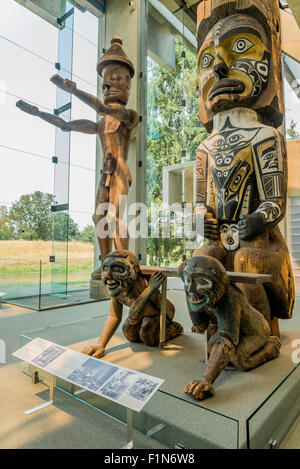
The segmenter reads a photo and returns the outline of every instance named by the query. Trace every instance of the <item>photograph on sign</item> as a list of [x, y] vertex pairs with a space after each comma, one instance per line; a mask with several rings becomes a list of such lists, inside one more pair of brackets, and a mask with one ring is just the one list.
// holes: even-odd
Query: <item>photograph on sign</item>
[[72, 373], [67, 376], [67, 380], [74, 382], [80, 386], [85, 387], [91, 390], [96, 391], [115, 373], [117, 372], [118, 368], [99, 360], [97, 361], [93, 359], [89, 358], [79, 367], [75, 369]]
[[164, 380], [154, 377], [97, 359], [90, 357], [71, 349], [59, 345], [40, 338], [36, 338], [14, 353], [14, 356], [31, 364], [53, 375], [94, 393], [102, 396], [128, 408], [139, 412], [162, 384]]
[[53, 345], [48, 348], [32, 360], [33, 363], [39, 367], [43, 368], [45, 367], [56, 359], [61, 355], [66, 352], [66, 349], [61, 347], [57, 345]]
[[150, 380], [145, 378], [139, 378], [136, 382], [128, 391], [128, 395], [132, 398], [142, 401], [146, 401], [150, 396], [153, 392], [155, 390], [159, 387], [159, 383]]
[[118, 400], [123, 393], [132, 386], [137, 377], [137, 373], [126, 370], [122, 370], [118, 369], [120, 370], [113, 376], [111, 380], [104, 385], [100, 390], [101, 394], [109, 398], [114, 400]]
[[31, 362], [40, 355], [48, 348], [54, 345], [56, 345], [51, 342], [41, 338], [35, 338], [35, 339], [25, 345], [12, 354], [15, 357], [25, 361]]

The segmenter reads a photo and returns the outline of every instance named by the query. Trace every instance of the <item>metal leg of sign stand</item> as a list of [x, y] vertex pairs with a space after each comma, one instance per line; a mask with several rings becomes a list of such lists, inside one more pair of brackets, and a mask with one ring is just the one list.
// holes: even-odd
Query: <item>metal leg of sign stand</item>
[[54, 392], [54, 381], [55, 379], [53, 375], [50, 375], [49, 386], [49, 401], [43, 404], [29, 410], [25, 411], [25, 415], [29, 415], [45, 408], [53, 404]]
[[205, 363], [208, 364], [208, 357], [209, 359], [208, 352], [208, 335], [206, 330], [205, 332]]
[[162, 298], [161, 302], [160, 323], [160, 334], [159, 349], [163, 348], [166, 338], [165, 340], [166, 332], [166, 306], [167, 286], [167, 279], [165, 279], [162, 284], [162, 293], [161, 291]]
[[127, 408], [127, 444], [121, 449], [133, 449], [133, 412], [132, 410]]

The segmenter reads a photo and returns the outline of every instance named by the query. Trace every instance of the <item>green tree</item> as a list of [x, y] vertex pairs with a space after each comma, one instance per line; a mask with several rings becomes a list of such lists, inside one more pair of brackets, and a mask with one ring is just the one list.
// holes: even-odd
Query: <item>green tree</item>
[[9, 213], [9, 218], [12, 225], [13, 226], [16, 239], [35, 240], [39, 239], [44, 240], [48, 240], [52, 238], [52, 222], [51, 205], [53, 201], [53, 197], [51, 194], [35, 191], [34, 193], [22, 195], [17, 201], [12, 204]]
[[61, 212], [51, 212], [51, 206], [54, 200], [54, 196], [40, 191], [36, 191], [31, 194], [22, 195], [17, 201], [13, 203], [8, 213], [8, 223], [11, 228], [14, 239], [35, 240], [51, 240], [53, 234], [56, 241], [64, 241], [68, 239], [77, 239], [79, 235], [79, 227], [67, 213]]
[[79, 240], [83, 242], [93, 243], [94, 241], [94, 234], [95, 230], [93, 225], [88, 225], [84, 227], [79, 236]]
[[297, 122], [292, 119], [290, 123], [290, 127], [287, 129], [287, 133], [291, 139], [299, 139], [300, 137], [299, 132], [296, 130], [297, 126]]
[[[175, 45], [175, 70], [169, 71], [155, 63], [151, 58], [148, 62], [148, 110], [147, 163], [147, 194], [148, 208], [152, 202], [161, 206], [162, 202], [162, 176], [164, 167], [194, 160], [199, 145], [208, 135], [199, 118], [198, 103], [199, 94], [198, 87], [197, 56], [185, 49], [185, 58], [182, 57], [183, 46], [177, 39]], [[148, 238], [147, 251], [150, 263], [155, 265], [162, 264], [164, 259], [168, 258], [168, 263], [178, 262], [183, 252], [183, 239], [171, 237], [170, 239]]]
[[54, 212], [53, 229], [53, 239], [57, 241], [78, 240], [80, 232], [78, 224], [65, 212]]
[[14, 238], [14, 234], [12, 225], [9, 218], [9, 213], [6, 206], [2, 205], [1, 207], [0, 205], [0, 240], [7, 240], [12, 239]]

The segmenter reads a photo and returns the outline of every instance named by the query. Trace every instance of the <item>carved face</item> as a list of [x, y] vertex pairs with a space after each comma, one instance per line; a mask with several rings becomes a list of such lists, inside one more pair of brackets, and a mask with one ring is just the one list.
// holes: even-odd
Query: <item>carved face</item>
[[240, 243], [239, 238], [239, 230], [238, 225], [234, 224], [224, 224], [221, 226], [220, 233], [221, 241], [225, 249], [229, 251], [234, 251], [238, 248]]
[[252, 17], [245, 15], [233, 15], [217, 23], [209, 32], [199, 52], [199, 59], [198, 63], [200, 78], [200, 87], [204, 103], [208, 110], [214, 112], [238, 106], [244, 106], [254, 103], [267, 86], [270, 62], [270, 56], [266, 34], [260, 23]]
[[137, 274], [132, 264], [125, 258], [119, 257], [108, 256], [104, 259], [103, 266], [103, 271], [102, 275], [103, 281], [107, 289], [109, 296], [116, 297], [129, 291], [137, 277]]
[[184, 283], [184, 287], [186, 294], [187, 301], [190, 311], [199, 312], [209, 306], [212, 306], [218, 302], [224, 294], [228, 286], [228, 277], [226, 272], [218, 260], [205, 256], [198, 256], [188, 260], [181, 273], [181, 277]]
[[131, 78], [129, 70], [126, 66], [116, 63], [111, 63], [104, 68], [103, 73], [103, 82], [102, 87], [104, 103], [107, 104], [114, 103], [118, 103], [126, 105], [129, 99], [131, 83]]

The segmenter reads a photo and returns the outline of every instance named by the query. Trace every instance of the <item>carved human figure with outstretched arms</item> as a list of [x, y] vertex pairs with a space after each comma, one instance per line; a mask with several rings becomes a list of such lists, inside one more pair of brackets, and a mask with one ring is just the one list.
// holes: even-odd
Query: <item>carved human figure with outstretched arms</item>
[[[90, 134], [97, 134], [101, 141], [104, 158], [102, 174], [97, 193], [93, 220], [96, 226], [99, 245], [102, 261], [112, 249], [112, 239], [116, 249], [128, 249], [129, 241], [127, 227], [123, 221], [120, 211], [120, 196], [127, 196], [131, 181], [131, 176], [128, 166], [127, 161], [131, 135], [133, 128], [137, 126], [139, 118], [136, 111], [126, 108], [130, 96], [131, 79], [134, 74], [134, 67], [123, 50], [121, 38], [116, 36], [112, 39], [110, 48], [100, 59], [97, 66], [97, 71], [103, 78], [103, 92], [104, 102], [90, 94], [78, 89], [75, 82], [63, 78], [55, 74], [50, 81], [63, 90], [74, 95], [97, 112], [97, 114], [104, 117], [97, 122], [83, 119], [67, 122], [58, 116], [41, 111], [35, 106], [30, 105], [23, 101], [18, 101], [16, 105], [23, 111], [40, 118], [66, 132], [75, 131]], [[101, 276], [101, 271], [93, 273], [93, 277]]]
[[[97, 343], [92, 345], [86, 345], [82, 350], [83, 353], [99, 358], [104, 354], [106, 346], [122, 322], [123, 305], [129, 307], [129, 314], [122, 326], [122, 330], [126, 338], [132, 342], [140, 342], [150, 346], [156, 346], [159, 344], [160, 332], [160, 315], [162, 295], [158, 290], [165, 279], [165, 275], [158, 271], [153, 274], [149, 280], [141, 272], [138, 261], [135, 255], [129, 251], [118, 250], [111, 253], [104, 259], [102, 276], [109, 295], [111, 297], [110, 312]], [[181, 325], [173, 320], [175, 312], [175, 306], [167, 299], [166, 306], [166, 341], [174, 338], [182, 333], [183, 329]]]

